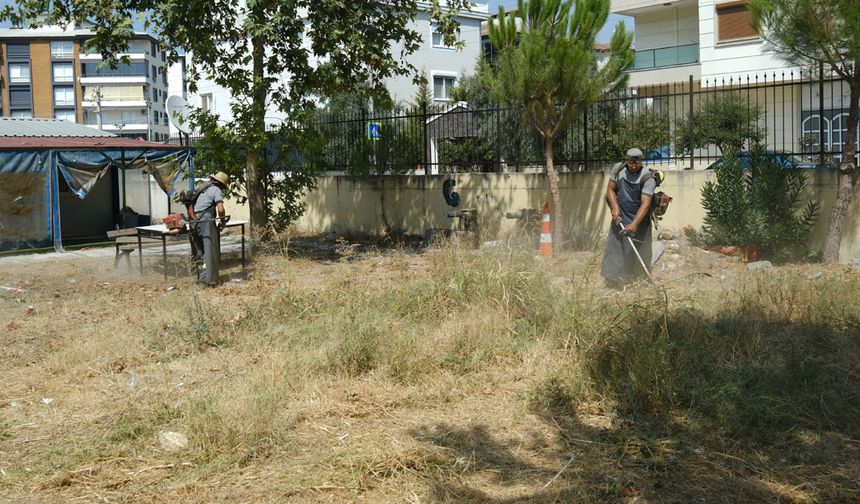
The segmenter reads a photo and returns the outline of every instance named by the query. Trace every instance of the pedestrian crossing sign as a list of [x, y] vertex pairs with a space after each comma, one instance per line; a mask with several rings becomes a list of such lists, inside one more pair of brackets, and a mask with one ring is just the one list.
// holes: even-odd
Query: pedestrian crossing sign
[[368, 127], [367, 131], [368, 139], [373, 141], [377, 141], [381, 139], [381, 123], [372, 122], [368, 123]]

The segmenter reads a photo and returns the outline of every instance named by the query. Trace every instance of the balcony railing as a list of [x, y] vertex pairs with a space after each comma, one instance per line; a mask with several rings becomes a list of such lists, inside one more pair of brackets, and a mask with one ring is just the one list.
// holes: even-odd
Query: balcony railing
[[640, 70], [698, 63], [699, 61], [699, 44], [685, 45], [638, 51], [635, 52], [634, 70]]

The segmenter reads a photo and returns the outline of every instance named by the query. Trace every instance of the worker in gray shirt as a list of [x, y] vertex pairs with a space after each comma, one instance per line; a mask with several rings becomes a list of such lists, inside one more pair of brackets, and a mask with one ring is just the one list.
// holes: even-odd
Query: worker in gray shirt
[[220, 232], [226, 222], [226, 214], [223, 201], [223, 191], [229, 187], [229, 176], [223, 172], [218, 172], [210, 177], [210, 182], [202, 187], [194, 202], [192, 219], [194, 219], [192, 238], [195, 250], [195, 259], [199, 263], [198, 281], [202, 286], [217, 286], [220, 282]]
[[611, 170], [607, 190], [606, 199], [611, 211], [612, 223], [606, 246], [601, 273], [610, 287], [618, 288], [646, 274], [627, 238], [631, 237], [644, 263], [650, 266], [652, 254], [652, 240], [649, 216], [657, 183], [650, 170], [643, 170], [643, 155], [641, 150], [634, 148], [628, 151], [624, 162], [618, 164]]

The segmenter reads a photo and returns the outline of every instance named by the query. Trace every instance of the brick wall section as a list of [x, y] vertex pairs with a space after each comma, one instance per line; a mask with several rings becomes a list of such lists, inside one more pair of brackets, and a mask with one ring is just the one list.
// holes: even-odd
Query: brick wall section
[[8, 83], [6, 50], [6, 44], [2, 43], [0, 46], [0, 82], [2, 82], [2, 87], [0, 87], [0, 96], [2, 96], [2, 116], [8, 117], [10, 112], [9, 110]]
[[76, 122], [82, 124], [84, 123], [82, 102], [83, 100], [82, 87], [79, 80], [81, 68], [80, 59], [80, 43], [76, 39], [73, 43], [73, 51], [74, 55], [73, 66], [73, 72], [75, 80], [75, 95], [76, 117]]
[[31, 71], [31, 76], [33, 103], [33, 118], [53, 118], [53, 100], [52, 67], [50, 48], [50, 41], [46, 40], [33, 40], [30, 45]]

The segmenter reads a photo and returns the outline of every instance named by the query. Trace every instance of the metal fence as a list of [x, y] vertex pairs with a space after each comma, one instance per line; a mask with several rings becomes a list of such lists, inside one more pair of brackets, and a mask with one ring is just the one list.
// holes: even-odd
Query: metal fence
[[[682, 169], [705, 168], [723, 156], [716, 144], [700, 145], [684, 134], [692, 121], [697, 128], [705, 124], [730, 132], [747, 129], [742, 136], [753, 137], [780, 155], [811, 164], [838, 161], [847, 138], [849, 85], [820, 71], [761, 74], [728, 79], [683, 82], [632, 88], [598, 101], [560, 133], [554, 144], [554, 162], [561, 171], [599, 170], [621, 159], [628, 147], [638, 147], [646, 153], [647, 163]], [[291, 159], [301, 159], [327, 171], [355, 174], [383, 174], [524, 171], [542, 166], [545, 160], [543, 141], [519, 110], [490, 104], [479, 107], [460, 102], [444, 106], [400, 107], [387, 112], [372, 113], [365, 107], [320, 111], [312, 125], [314, 142], [295, 148], [302, 155]], [[751, 124], [711, 124], [720, 116], [707, 113], [726, 101], [755, 118]]]

